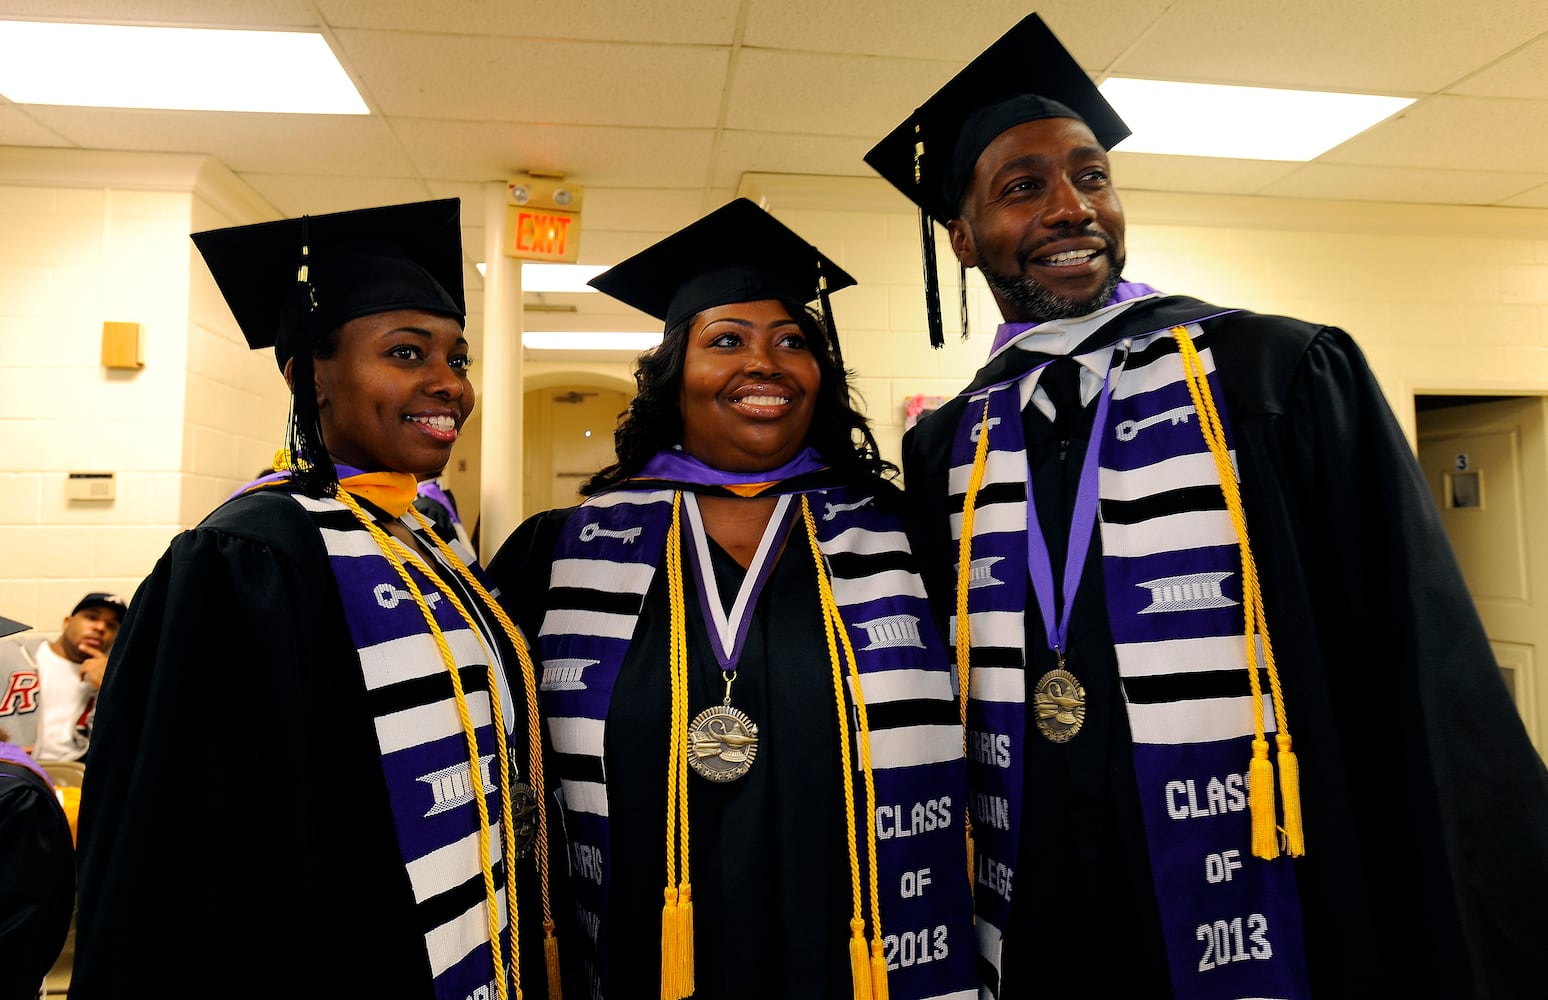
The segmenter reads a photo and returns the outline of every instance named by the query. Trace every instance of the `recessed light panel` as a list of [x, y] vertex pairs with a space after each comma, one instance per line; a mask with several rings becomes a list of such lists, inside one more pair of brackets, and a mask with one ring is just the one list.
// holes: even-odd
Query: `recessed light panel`
[[1115, 148], [1119, 152], [1129, 152], [1307, 162], [1414, 103], [1409, 98], [1113, 78], [1102, 83], [1099, 89], [1134, 133]]
[[0, 21], [0, 94], [14, 103], [122, 108], [327, 114], [369, 114], [368, 108], [322, 36], [317, 33], [125, 26], [31, 21]]

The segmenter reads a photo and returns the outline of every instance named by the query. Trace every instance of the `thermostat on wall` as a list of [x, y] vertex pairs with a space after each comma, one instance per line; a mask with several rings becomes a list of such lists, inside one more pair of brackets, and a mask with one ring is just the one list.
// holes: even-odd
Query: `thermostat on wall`
[[66, 498], [70, 500], [113, 500], [116, 496], [116, 474], [112, 472], [69, 472], [67, 476], [66, 491]]

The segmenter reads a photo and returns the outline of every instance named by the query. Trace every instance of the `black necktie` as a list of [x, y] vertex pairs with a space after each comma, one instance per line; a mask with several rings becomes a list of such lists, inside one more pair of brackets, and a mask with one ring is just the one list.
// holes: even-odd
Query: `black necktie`
[[1054, 408], [1053, 425], [1057, 439], [1061, 442], [1067, 442], [1071, 436], [1071, 427], [1082, 408], [1079, 386], [1080, 365], [1068, 357], [1057, 357], [1047, 366], [1038, 380]]

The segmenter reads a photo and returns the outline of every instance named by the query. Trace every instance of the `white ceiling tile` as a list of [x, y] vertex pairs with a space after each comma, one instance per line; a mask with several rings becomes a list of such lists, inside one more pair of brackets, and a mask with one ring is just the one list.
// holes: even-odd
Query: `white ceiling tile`
[[1548, 174], [1548, 99], [1535, 101], [1441, 96], [1420, 101], [1399, 115], [1346, 142], [1320, 157], [1318, 162], [1405, 167], [1426, 167], [1459, 170], [1504, 170]]
[[756, 131], [866, 136], [875, 143], [950, 77], [955, 67], [947, 62], [743, 49], [738, 57], [726, 115], [726, 128]]
[[658, 233], [670, 233], [700, 218], [701, 194], [696, 190], [673, 189], [613, 188], [587, 185], [584, 192], [583, 223], [591, 219], [605, 219], [607, 228], [616, 231]]
[[[980, 0], [969, 8], [936, 0], [853, 0], [839, 4], [828, 0], [754, 0], [749, 5], [744, 45], [773, 48], [908, 57], [946, 61], [958, 69], [1029, 13], [1025, 0]], [[1037, 4], [1037, 12], [1084, 67], [1098, 69], [1120, 53], [1134, 33], [1172, 4], [1170, 0], [1046, 0]]]
[[1548, 182], [1540, 186], [1499, 202], [1501, 206], [1536, 208], [1548, 209]]
[[472, 213], [482, 214], [485, 197], [485, 184], [433, 179], [427, 182], [432, 198], [460, 198], [463, 203], [463, 212], [465, 220]]
[[[343, 57], [361, 83], [367, 100], [387, 116], [490, 121], [551, 122], [671, 127], [714, 127], [718, 116], [728, 54], [726, 49], [504, 38], [374, 31], [341, 30], [337, 34]], [[405, 65], [434, 67], [433, 73], [403, 73]]]
[[1520, 194], [1547, 180], [1548, 176], [1497, 172], [1354, 166], [1313, 163], [1303, 165], [1293, 173], [1265, 188], [1261, 193], [1272, 196], [1326, 199], [1465, 205], [1491, 205]]
[[1111, 70], [1112, 75], [1314, 89], [1338, 89], [1401, 94], [1434, 93], [1548, 28], [1548, 4], [1501, 0], [1474, 0], [1465, 4], [1444, 0], [1357, 4], [1339, 0], [1301, 0], [1295, 3], [1244, 3], [1239, 0], [1186, 0], [1173, 6]]
[[402, 119], [393, 121], [393, 127], [425, 176], [467, 180], [501, 180], [514, 173], [532, 170], [561, 171], [583, 185], [698, 188], [707, 174], [712, 137], [710, 130], [620, 128], [591, 126], [527, 125]]
[[550, 0], [461, 0], [428, 4], [424, 0], [315, 0], [328, 22], [339, 27], [362, 27], [465, 34], [668, 43], [729, 44], [733, 39], [739, 0], [674, 0], [669, 4], [640, 3], [635, 0], [569, 0], [561, 5]]
[[40, 123], [28, 111], [10, 103], [0, 103], [0, 145], [27, 146], [69, 146], [69, 141]]
[[411, 176], [414, 169], [381, 119], [374, 116], [319, 116], [28, 106], [29, 114], [73, 143], [86, 148], [212, 154], [235, 172], [304, 173], [343, 176]]
[[1121, 147], [1112, 154], [1113, 178], [1121, 195], [1125, 190], [1148, 190], [1232, 194], [1250, 194], [1259, 192], [1268, 184], [1294, 171], [1300, 164], [1277, 161], [1198, 157], [1121, 152]]
[[1548, 95], [1548, 36], [1544, 36], [1479, 71], [1448, 89], [1448, 93], [1476, 96], [1542, 99]]
[[863, 161], [863, 155], [873, 143], [871, 138], [839, 136], [810, 136], [727, 130], [723, 134], [716, 162], [713, 184], [719, 187], [736, 187], [743, 173], [754, 172], [848, 176], [871, 176], [871, 170]]
[[249, 172], [242, 177], [285, 216], [292, 217], [304, 214], [318, 214], [423, 200], [435, 197], [423, 182], [407, 178], [362, 178], [269, 174]]

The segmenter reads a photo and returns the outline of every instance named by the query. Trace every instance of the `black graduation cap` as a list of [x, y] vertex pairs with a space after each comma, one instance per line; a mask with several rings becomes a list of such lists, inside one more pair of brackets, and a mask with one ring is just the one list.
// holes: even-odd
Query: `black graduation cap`
[[399, 309], [417, 309], [465, 320], [459, 199], [454, 198], [325, 214], [201, 232], [191, 237], [205, 260], [251, 348], [275, 347], [280, 366], [296, 354], [303, 340], [330, 331], [354, 318]]
[[[1111, 148], [1131, 133], [1094, 84], [1036, 13], [1027, 16], [966, 66], [866, 154], [865, 161], [920, 208], [932, 345], [942, 345], [932, 220], [945, 223], [957, 216], [959, 203], [980, 154], [998, 135], [1020, 123], [1047, 118], [1068, 117], [1083, 120], [1106, 150]], [[965, 290], [962, 321], [966, 335]]]
[[593, 278], [589, 284], [610, 296], [664, 321], [667, 330], [705, 309], [719, 305], [779, 298], [804, 304], [820, 298], [825, 322], [836, 353], [837, 341], [827, 297], [832, 292], [857, 284], [854, 278], [810, 244], [749, 199], [739, 198]]
[[0, 638], [28, 630], [31, 626], [4, 617], [0, 617]]

